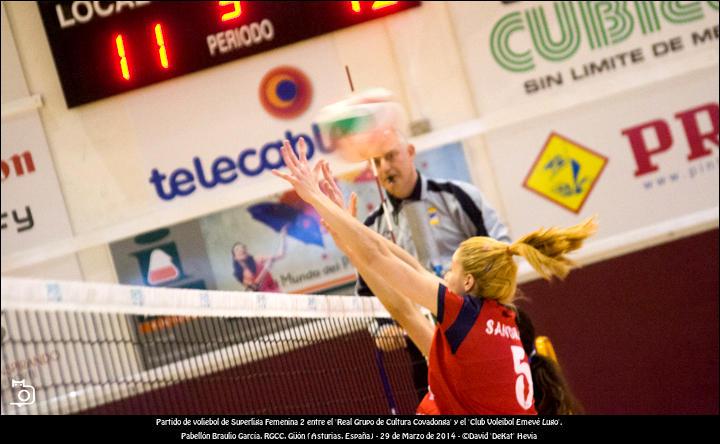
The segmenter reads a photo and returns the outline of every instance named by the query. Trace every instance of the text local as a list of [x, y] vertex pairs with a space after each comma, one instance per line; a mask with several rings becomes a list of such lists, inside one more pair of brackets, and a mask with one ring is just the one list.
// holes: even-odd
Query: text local
[[84, 24], [88, 23], [97, 17], [104, 18], [123, 12], [125, 10], [130, 10], [152, 3], [149, 1], [122, 1], [112, 2], [88, 1], [75, 1], [68, 5], [56, 4], [56, 11], [60, 28], [68, 28], [80, 24]]

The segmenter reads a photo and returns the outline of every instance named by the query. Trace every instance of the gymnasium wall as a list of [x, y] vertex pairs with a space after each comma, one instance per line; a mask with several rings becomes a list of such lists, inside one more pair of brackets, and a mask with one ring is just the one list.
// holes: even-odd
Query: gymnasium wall
[[528, 281], [521, 287], [528, 299], [519, 304], [531, 314], [538, 334], [550, 336], [561, 365], [574, 392], [589, 414], [718, 414], [718, 408], [718, 297], [718, 230], [712, 230], [657, 246], [623, 255], [576, 270], [562, 283], [549, 284], [541, 280]]

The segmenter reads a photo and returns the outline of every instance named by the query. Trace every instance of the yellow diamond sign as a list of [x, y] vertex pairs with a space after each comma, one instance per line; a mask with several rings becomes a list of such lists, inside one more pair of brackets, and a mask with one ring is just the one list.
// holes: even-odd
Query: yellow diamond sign
[[556, 133], [551, 133], [538, 158], [531, 169], [525, 181], [524, 186], [534, 192], [578, 214], [584, 204], [607, 163], [607, 158], [567, 138]]

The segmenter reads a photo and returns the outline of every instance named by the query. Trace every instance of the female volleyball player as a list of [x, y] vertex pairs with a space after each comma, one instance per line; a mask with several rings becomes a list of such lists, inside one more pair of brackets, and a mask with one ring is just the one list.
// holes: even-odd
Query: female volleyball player
[[[573, 264], [564, 255], [581, 247], [583, 240], [596, 230], [594, 219], [566, 229], [543, 229], [530, 233], [511, 245], [485, 237], [473, 237], [463, 242], [453, 256], [451, 267], [443, 280], [424, 269], [412, 256], [354, 218], [342, 206], [342, 202], [332, 197], [332, 178], [326, 165], [321, 161], [311, 170], [306, 157], [307, 148], [302, 138], [298, 145], [297, 157], [286, 140], [281, 153], [290, 174], [274, 170], [274, 174], [290, 183], [300, 197], [316, 209], [338, 244], [364, 278], [371, 289], [429, 360], [429, 392], [416, 410], [423, 414], [535, 414], [530, 366], [520, 338], [512, 305], [515, 294], [517, 266], [512, 257], [521, 254], [544, 278], [565, 277]], [[425, 306], [437, 317], [438, 325], [434, 329], [428, 324], [415, 304]]]

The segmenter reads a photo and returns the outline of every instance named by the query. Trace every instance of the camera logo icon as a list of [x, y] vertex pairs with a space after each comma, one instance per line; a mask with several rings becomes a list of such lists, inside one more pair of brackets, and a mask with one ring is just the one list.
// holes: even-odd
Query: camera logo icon
[[35, 389], [31, 384], [26, 384], [24, 379], [20, 380], [12, 379], [12, 388], [14, 392], [14, 398], [17, 402], [11, 402], [10, 405], [21, 406], [32, 405], [35, 401]]

